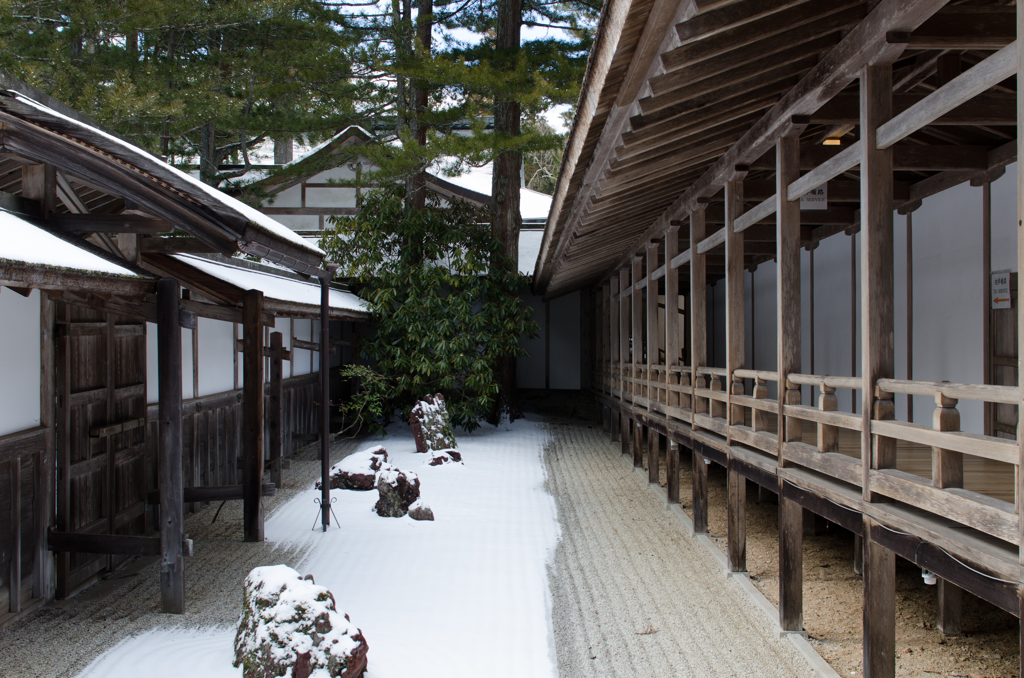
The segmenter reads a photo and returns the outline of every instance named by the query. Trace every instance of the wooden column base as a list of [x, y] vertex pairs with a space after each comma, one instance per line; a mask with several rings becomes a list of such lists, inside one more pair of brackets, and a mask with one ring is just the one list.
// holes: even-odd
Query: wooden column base
[[666, 469], [667, 481], [667, 500], [669, 504], [678, 504], [680, 489], [679, 482], [680, 460], [680, 447], [678, 443], [670, 440], [668, 444]]
[[786, 632], [803, 632], [802, 587], [803, 572], [802, 553], [803, 531], [803, 510], [801, 506], [783, 494], [780, 485], [779, 500], [779, 560], [780, 574], [779, 621], [781, 629]]
[[865, 678], [895, 678], [895, 553], [870, 538], [872, 530], [882, 529], [865, 516], [864, 521], [864, 531], [863, 616], [863, 674]]
[[941, 578], [937, 582], [937, 628], [944, 636], [953, 637], [962, 635], [962, 600], [963, 592], [961, 588]]
[[735, 469], [730, 468], [728, 472], [728, 527], [727, 568], [729, 572], [746, 572], [746, 478], [738, 473]]
[[633, 464], [634, 468], [641, 468], [643, 465], [643, 428], [637, 420], [633, 420], [633, 439], [632, 450]]
[[693, 485], [692, 489], [693, 505], [693, 526], [695, 534], [706, 534], [708, 530], [708, 476], [707, 465], [699, 449], [695, 446], [692, 452], [692, 477]]
[[648, 483], [660, 483], [660, 434], [650, 428], [648, 430]]

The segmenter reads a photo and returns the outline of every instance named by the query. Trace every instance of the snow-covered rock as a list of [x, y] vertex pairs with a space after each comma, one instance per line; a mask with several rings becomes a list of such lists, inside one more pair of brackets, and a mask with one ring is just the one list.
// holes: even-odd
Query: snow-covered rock
[[432, 395], [428, 395], [414, 406], [411, 413], [410, 424], [416, 443], [416, 451], [420, 453], [426, 453], [433, 450], [448, 450], [456, 447], [457, 445], [443, 396], [439, 393]]
[[410, 507], [420, 497], [420, 482], [418, 477], [414, 472], [403, 471], [388, 465], [377, 474], [377, 487], [379, 494], [379, 498], [374, 508], [378, 515], [384, 517], [402, 517], [408, 512]]
[[242, 667], [244, 678], [360, 678], [366, 669], [368, 645], [361, 632], [344, 613], [337, 610], [333, 595], [327, 588], [314, 584], [311, 574], [303, 578], [293, 569], [284, 565], [254, 568], [245, 580], [243, 609], [236, 636], [234, 666]]
[[422, 521], [434, 521], [434, 515], [431, 509], [422, 499], [418, 499], [414, 503], [410, 505], [408, 513], [409, 517], [415, 520]]
[[[330, 489], [342, 489], [362, 491], [372, 490], [376, 485], [376, 475], [386, 464], [388, 457], [385, 447], [379, 445], [372, 448], [352, 454], [332, 466], [329, 473], [330, 483]], [[322, 483], [317, 480], [316, 489], [321, 489]]]
[[431, 450], [428, 454], [430, 455], [426, 463], [431, 466], [437, 466], [450, 463], [455, 463], [462, 464], [462, 457], [460, 453], [453, 449], [445, 450]]

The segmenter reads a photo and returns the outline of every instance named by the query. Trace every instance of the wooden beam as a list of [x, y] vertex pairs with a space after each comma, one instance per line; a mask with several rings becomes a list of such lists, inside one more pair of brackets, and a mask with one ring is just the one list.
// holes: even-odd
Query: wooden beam
[[145, 254], [173, 254], [178, 253], [201, 254], [218, 253], [217, 249], [205, 242], [193, 237], [165, 237], [161, 238], [140, 238], [140, 253]]
[[733, 226], [734, 230], [738, 233], [744, 231], [750, 226], [767, 218], [774, 214], [776, 209], [776, 197], [772, 195], [754, 207], [746, 211], [735, 219]]
[[[162, 553], [162, 542], [160, 537], [150, 536], [136, 536], [109, 534], [94, 534], [75, 532], [60, 532], [51, 530], [47, 533], [46, 546], [51, 552], [62, 552], [116, 555], [157, 556]], [[191, 551], [192, 547], [191, 540], [184, 539], [176, 547], [185, 555], [192, 555]]]
[[739, 27], [761, 18], [803, 3], [805, 0], [747, 0], [730, 4], [718, 9], [699, 14], [676, 26], [677, 35], [683, 45], [696, 40], [704, 40], [722, 32]]
[[1016, 37], [1012, 7], [987, 6], [976, 7], [966, 6], [947, 6], [910, 33], [908, 45], [910, 49], [957, 50], [980, 50], [999, 49], [1012, 43]]
[[158, 478], [160, 496], [161, 610], [166, 613], [184, 614], [185, 610], [182, 538], [183, 533], [182, 464], [182, 350], [179, 316], [180, 285], [174, 278], [161, 278], [158, 282], [157, 295], [158, 317], [158, 389], [159, 393], [158, 454]]
[[259, 211], [268, 216], [357, 216], [360, 212], [360, 208], [338, 207], [260, 207]]
[[[107, 215], [101, 214], [88, 214], [58, 213], [50, 216], [49, 225], [54, 231], [62, 233], [106, 233], [161, 234], [173, 232], [174, 226], [168, 221], [130, 214]], [[208, 246], [207, 251], [215, 251]]]
[[916, 104], [879, 126], [876, 135], [876, 144], [879, 149], [886, 149], [1000, 82], [1015, 74], [1017, 62], [1016, 53], [1016, 42], [1002, 49], [944, 85]]
[[264, 467], [264, 399], [263, 395], [264, 377], [263, 325], [261, 321], [263, 301], [263, 292], [256, 290], [249, 290], [243, 293], [243, 340], [244, 344], [243, 367], [243, 436], [242, 459], [244, 501], [243, 510], [243, 537], [246, 542], [260, 543], [264, 542], [264, 526], [261, 490]]
[[[1013, 94], [996, 91], [983, 91], [931, 120], [928, 125], [951, 126], [961, 125], [982, 126], [1003, 126], [1016, 124], [1015, 98]], [[810, 116], [812, 124], [833, 125], [859, 125], [859, 100], [857, 94], [840, 94], [824, 105]], [[894, 109], [898, 114], [902, 114], [935, 94], [901, 93], [893, 96]]]

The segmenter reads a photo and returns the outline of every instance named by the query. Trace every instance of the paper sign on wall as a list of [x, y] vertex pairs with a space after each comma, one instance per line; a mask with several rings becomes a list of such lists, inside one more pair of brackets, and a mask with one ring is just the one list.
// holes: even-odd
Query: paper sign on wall
[[1011, 309], [1011, 304], [1010, 282], [1011, 276], [1011, 271], [994, 271], [991, 275], [991, 309]]
[[827, 191], [827, 183], [809, 191], [800, 198], [800, 210], [828, 210]]

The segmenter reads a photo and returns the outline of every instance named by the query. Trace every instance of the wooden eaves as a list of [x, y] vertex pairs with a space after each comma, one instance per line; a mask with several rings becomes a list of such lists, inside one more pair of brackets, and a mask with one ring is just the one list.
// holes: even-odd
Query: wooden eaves
[[[707, 208], [708, 236], [725, 220], [720, 190], [738, 168], [747, 172], [745, 185], [766, 187], [756, 193], [761, 201], [774, 194], [774, 140], [788, 128], [801, 131], [801, 169], [809, 170], [845, 152], [857, 141], [856, 76], [865, 63], [894, 58], [894, 114], [913, 110], [935, 88], [930, 79], [951, 63], [966, 70], [1014, 42], [1013, 8], [995, 4], [947, 3], [940, 0], [883, 1], [879, 3], [770, 0], [654, 2], [647, 0], [607, 2], [560, 173], [535, 276], [535, 289], [549, 298], [579, 289], [619, 269], [672, 226], [684, 224], [692, 210]], [[1016, 110], [1013, 88], [987, 87], [988, 91], [945, 112], [894, 145], [896, 206], [911, 210], [921, 199], [964, 181], [994, 176], [1016, 159], [1015, 138]], [[846, 206], [822, 215], [805, 214], [804, 244], [858, 226], [859, 202], [851, 192]], [[836, 184], [856, 178], [852, 165], [831, 176]], [[820, 146], [826, 135], [843, 140], [840, 147]], [[748, 254], [748, 265], [755, 265], [759, 255]], [[746, 209], [756, 206], [748, 194]]]

